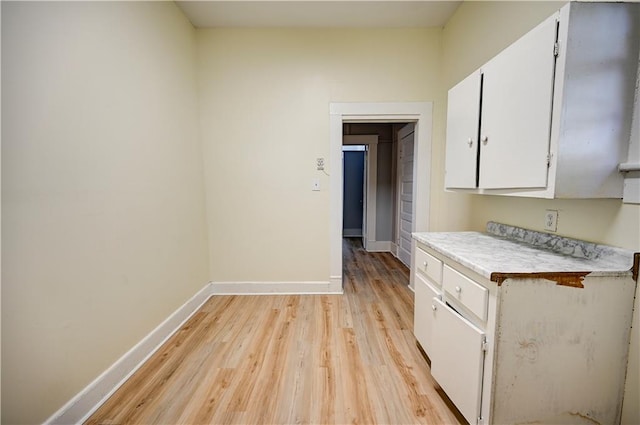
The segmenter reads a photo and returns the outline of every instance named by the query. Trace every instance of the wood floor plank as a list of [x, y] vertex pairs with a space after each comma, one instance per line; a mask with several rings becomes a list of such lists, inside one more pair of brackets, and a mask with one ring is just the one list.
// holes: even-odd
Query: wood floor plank
[[389, 253], [366, 253], [357, 239], [344, 239], [344, 295], [226, 296], [214, 296], [109, 399], [87, 420], [86, 424], [346, 424], [460, 424], [465, 422], [432, 379], [427, 362], [416, 345], [413, 335], [413, 294], [408, 288], [409, 270]]

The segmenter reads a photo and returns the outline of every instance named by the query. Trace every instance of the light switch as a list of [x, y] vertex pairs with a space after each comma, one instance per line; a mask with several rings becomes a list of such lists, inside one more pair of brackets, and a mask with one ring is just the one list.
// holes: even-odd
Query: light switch
[[321, 179], [316, 178], [312, 179], [312, 191], [320, 191], [320, 180]]

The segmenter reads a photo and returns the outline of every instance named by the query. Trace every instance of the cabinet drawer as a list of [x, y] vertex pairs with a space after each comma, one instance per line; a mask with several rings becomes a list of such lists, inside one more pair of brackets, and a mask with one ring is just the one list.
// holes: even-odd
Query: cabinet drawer
[[432, 344], [432, 327], [434, 311], [432, 307], [432, 301], [434, 298], [441, 299], [439, 291], [435, 288], [420, 274], [416, 274], [415, 285], [414, 320], [414, 334], [416, 339], [427, 355], [430, 355]]
[[415, 270], [423, 274], [431, 279], [435, 284], [442, 285], [442, 262], [418, 247], [415, 252]]
[[456, 300], [483, 321], [487, 319], [488, 297], [488, 289], [482, 286], [460, 273], [447, 266], [444, 266], [443, 279], [443, 287], [446, 293], [450, 294], [452, 298]]

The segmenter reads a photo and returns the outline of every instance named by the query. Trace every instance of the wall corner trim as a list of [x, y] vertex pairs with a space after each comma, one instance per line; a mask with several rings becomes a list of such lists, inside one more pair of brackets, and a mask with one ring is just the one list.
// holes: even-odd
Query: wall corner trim
[[212, 294], [212, 284], [208, 283], [119, 359], [55, 413], [45, 421], [43, 425], [55, 425], [60, 424], [83, 423], [127, 380], [209, 299]]

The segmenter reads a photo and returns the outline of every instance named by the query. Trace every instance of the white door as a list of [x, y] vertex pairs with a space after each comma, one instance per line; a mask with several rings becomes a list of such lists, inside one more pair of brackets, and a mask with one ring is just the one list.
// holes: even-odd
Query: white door
[[463, 318], [450, 308], [438, 298], [433, 298], [431, 308], [433, 313], [430, 354], [431, 362], [431, 374], [460, 411], [470, 424], [475, 424], [480, 415], [483, 371], [484, 371], [484, 352], [482, 348], [485, 333]]
[[479, 184], [480, 188], [544, 188], [547, 184], [548, 159], [555, 63], [554, 46], [556, 35], [556, 22], [554, 18], [550, 18], [490, 61], [483, 68], [483, 89], [482, 93], [480, 169]]
[[420, 273], [415, 273], [415, 280], [414, 316], [414, 334], [416, 339], [427, 355], [431, 357], [432, 343], [432, 332], [435, 313], [431, 306], [434, 298], [441, 299], [436, 290]]
[[411, 255], [412, 237], [411, 237], [413, 217], [413, 177], [414, 155], [414, 124], [408, 124], [399, 130], [398, 135], [398, 208], [398, 258], [408, 267], [410, 267], [411, 261]]
[[446, 140], [445, 188], [477, 188], [477, 181], [478, 136], [480, 113], [481, 78], [480, 71], [476, 71], [448, 91], [448, 96]]

